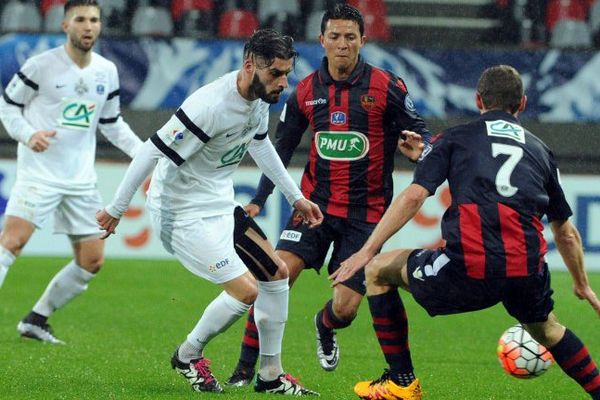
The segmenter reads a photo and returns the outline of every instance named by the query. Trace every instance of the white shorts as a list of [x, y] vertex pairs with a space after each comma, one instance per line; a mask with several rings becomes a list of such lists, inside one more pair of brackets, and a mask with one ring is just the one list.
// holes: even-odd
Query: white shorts
[[96, 212], [102, 208], [102, 200], [98, 191], [92, 191], [84, 195], [71, 195], [54, 191], [50, 188], [28, 183], [17, 183], [13, 187], [6, 207], [5, 214], [22, 218], [30, 222], [38, 229], [44, 226], [51, 214], [54, 218], [54, 232], [72, 235], [98, 235], [102, 233], [97, 224], [95, 216]]
[[165, 218], [154, 212], [150, 212], [153, 228], [158, 235], [165, 249], [172, 254], [191, 272], [215, 284], [222, 284], [232, 280], [244, 274], [248, 269], [237, 254], [234, 248], [234, 218], [232, 214], [187, 220], [175, 221]]

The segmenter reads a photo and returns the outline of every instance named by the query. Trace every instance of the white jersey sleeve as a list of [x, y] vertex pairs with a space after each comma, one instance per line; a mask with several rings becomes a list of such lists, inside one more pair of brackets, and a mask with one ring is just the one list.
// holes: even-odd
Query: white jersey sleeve
[[200, 150], [210, 139], [209, 133], [214, 131], [215, 118], [213, 109], [207, 105], [203, 105], [198, 107], [193, 107], [194, 101], [194, 95], [191, 95], [182, 105], [163, 127], [156, 132], [150, 139], [158, 149], [177, 166], [181, 165], [191, 156]]
[[150, 174], [163, 154], [149, 141], [145, 141], [139, 148], [128, 168], [112, 200], [106, 207], [106, 211], [114, 218], [121, 218], [127, 209], [135, 193], [146, 177]]
[[99, 128], [103, 135], [114, 145], [133, 158], [136, 151], [143, 142], [135, 134], [127, 123], [123, 119], [120, 112], [120, 90], [118, 72], [115, 66], [110, 75], [110, 91], [99, 118]]
[[24, 63], [19, 72], [15, 74], [4, 91], [2, 100], [0, 100], [0, 118], [9, 135], [14, 139], [25, 145], [27, 145], [31, 137], [37, 130], [29, 124], [23, 115], [23, 110], [38, 93], [39, 87], [38, 83], [40, 75], [37, 65], [33, 60], [29, 59]]
[[251, 142], [249, 146], [248, 151], [263, 173], [281, 190], [289, 204], [293, 206], [296, 201], [302, 199], [303, 196], [300, 190], [288, 173], [277, 153], [268, 136], [265, 133], [265, 137], [261, 139], [256, 139]]

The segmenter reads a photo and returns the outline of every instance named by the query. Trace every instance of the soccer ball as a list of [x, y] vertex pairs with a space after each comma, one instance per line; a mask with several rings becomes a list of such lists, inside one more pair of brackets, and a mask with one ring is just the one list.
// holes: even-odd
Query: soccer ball
[[553, 364], [553, 358], [551, 354], [545, 347], [534, 340], [521, 324], [517, 324], [505, 331], [500, 338], [497, 349], [497, 354], [500, 362], [505, 371], [512, 376], [521, 379], [527, 379], [536, 377], [541, 375]]

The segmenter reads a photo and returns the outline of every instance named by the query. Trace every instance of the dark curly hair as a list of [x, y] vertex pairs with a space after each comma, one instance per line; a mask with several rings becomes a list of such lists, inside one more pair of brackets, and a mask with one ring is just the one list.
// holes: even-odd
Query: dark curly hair
[[251, 56], [261, 58], [266, 67], [270, 66], [276, 58], [287, 60], [297, 57], [297, 53], [293, 46], [294, 39], [290, 36], [284, 35], [277, 31], [272, 29], [260, 29], [255, 31], [245, 44], [243, 54], [245, 59]]

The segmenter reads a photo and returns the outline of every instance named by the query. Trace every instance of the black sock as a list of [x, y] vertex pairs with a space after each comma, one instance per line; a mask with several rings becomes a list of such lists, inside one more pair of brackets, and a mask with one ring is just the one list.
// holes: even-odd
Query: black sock
[[44, 316], [33, 311], [31, 311], [23, 320], [23, 322], [39, 326], [44, 326], [47, 322], [48, 317]]

